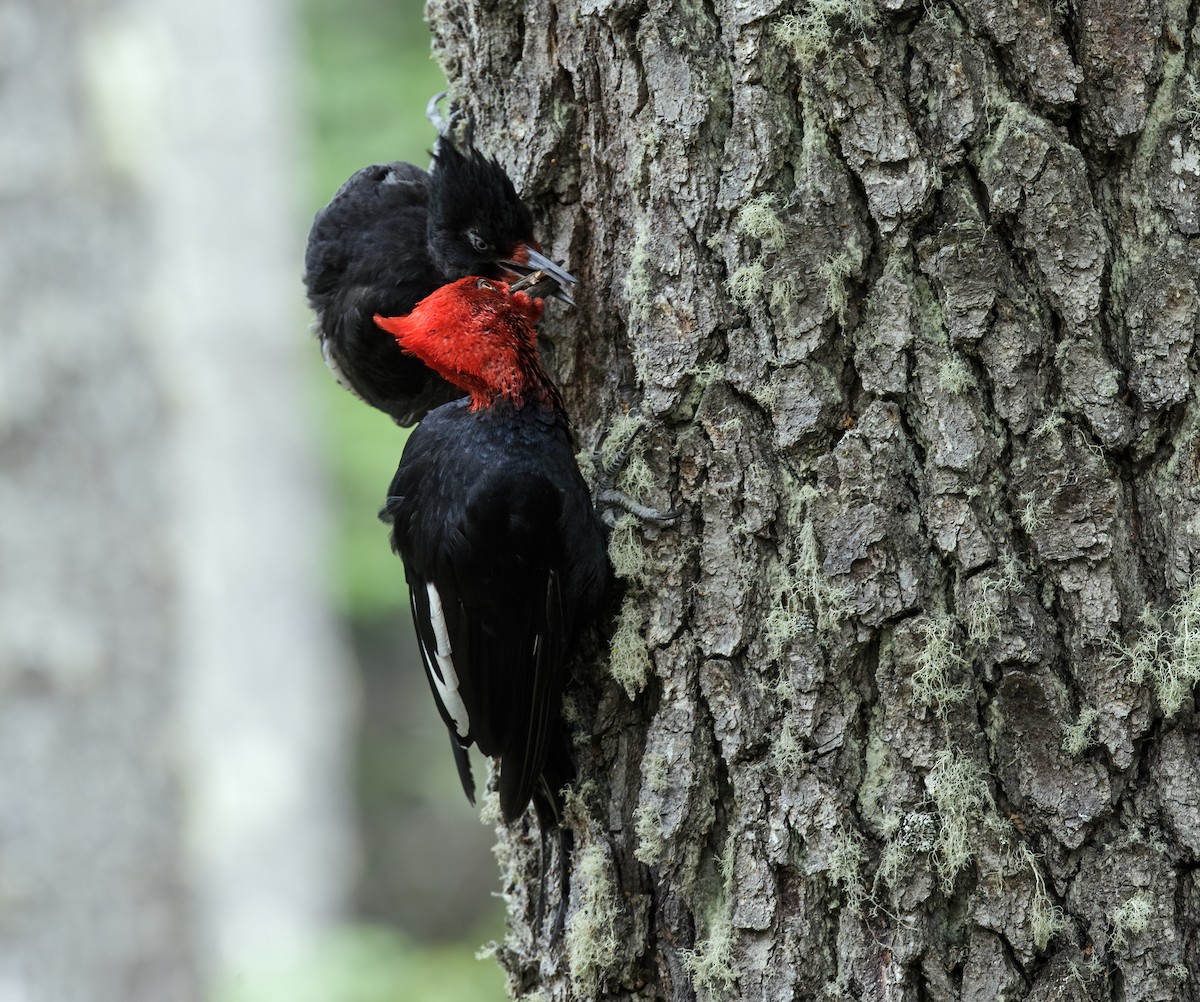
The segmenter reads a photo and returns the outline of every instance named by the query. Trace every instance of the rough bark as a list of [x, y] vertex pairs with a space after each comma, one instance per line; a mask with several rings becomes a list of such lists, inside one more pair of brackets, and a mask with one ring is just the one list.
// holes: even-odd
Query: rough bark
[[814, 0], [811, 4], [430, 0], [435, 49], [485, 141], [539, 208], [546, 246], [584, 280], [577, 311], [543, 326], [584, 446], [625, 406], [641, 409], [653, 425], [627, 483], [661, 501], [682, 496], [688, 512], [676, 531], [618, 531], [612, 553], [626, 590], [614, 604], [610, 649], [580, 666], [570, 703], [581, 772], [567, 936], [559, 949], [533, 937], [536, 837], [500, 831], [511, 931], [498, 952], [514, 993], [542, 999], [1196, 999], [1200, 959], [1200, 734], [1192, 691], [1200, 665], [1200, 412], [1195, 398], [1200, 162], [1196, 8], [1178, 4]]
[[0, 0], [0, 301], [5, 305], [0, 393], [0, 997], [9, 1002], [187, 1002], [204, 998], [223, 968], [244, 976], [306, 948], [336, 913], [345, 890], [347, 816], [339, 748], [345, 718], [334, 630], [315, 580], [320, 498], [301, 420], [298, 246], [286, 184], [293, 132], [282, 70], [287, 21], [283, 5], [139, 0], [82, 4]]

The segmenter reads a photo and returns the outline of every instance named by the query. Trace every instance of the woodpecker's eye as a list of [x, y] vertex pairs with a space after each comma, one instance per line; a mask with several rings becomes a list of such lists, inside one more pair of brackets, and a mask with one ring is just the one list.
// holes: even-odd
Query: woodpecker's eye
[[477, 288], [484, 289], [492, 291], [496, 291], [496, 287], [485, 279], [479, 279], [477, 283]]
[[474, 250], [479, 253], [489, 253], [491, 250], [489, 243], [485, 240], [475, 231], [471, 230], [466, 234]]

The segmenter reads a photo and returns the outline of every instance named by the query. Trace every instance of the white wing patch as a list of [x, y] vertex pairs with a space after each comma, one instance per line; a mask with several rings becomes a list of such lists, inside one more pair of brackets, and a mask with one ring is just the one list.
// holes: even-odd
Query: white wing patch
[[470, 732], [469, 715], [459, 693], [459, 680], [453, 664], [451, 646], [440, 596], [434, 584], [430, 581], [427, 585], [431, 624], [436, 642], [434, 657], [439, 671], [433, 672], [433, 680], [444, 708], [454, 721], [458, 735], [465, 738]]

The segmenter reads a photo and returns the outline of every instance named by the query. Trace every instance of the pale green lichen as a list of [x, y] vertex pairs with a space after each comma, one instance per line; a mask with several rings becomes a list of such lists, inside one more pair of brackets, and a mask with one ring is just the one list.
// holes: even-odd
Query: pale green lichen
[[[1179, 83], [1186, 75], [1190, 52], [1187, 46], [1164, 47], [1160, 55], [1159, 80], [1154, 92], [1154, 98], [1147, 112], [1145, 122], [1136, 143], [1134, 167], [1137, 176], [1146, 176], [1150, 171], [1150, 161], [1163, 147], [1165, 134], [1178, 123], [1176, 113], [1182, 103], [1185, 109], [1189, 104], [1188, 95], [1180, 102], [1179, 95]], [[1185, 22], [1189, 16], [1186, 4], [1178, 2], [1167, 7], [1175, 6], [1176, 10], [1168, 15], [1170, 21], [1177, 24]]]
[[777, 775], [782, 779], [793, 777], [799, 773], [804, 763], [804, 750], [795, 733], [796, 729], [791, 716], [785, 712], [784, 720], [772, 748], [773, 763]]
[[783, 224], [776, 211], [777, 197], [773, 194], [765, 194], [748, 201], [738, 212], [736, 223], [738, 230], [746, 236], [759, 241], [764, 251], [778, 251], [785, 245], [786, 237]]
[[788, 312], [799, 297], [796, 279], [790, 275], [782, 275], [775, 278], [770, 285], [770, 294], [767, 300], [770, 311], [776, 318], [786, 317]]
[[719, 361], [713, 360], [692, 370], [688, 374], [702, 390], [725, 377], [724, 364]]
[[487, 827], [494, 827], [502, 822], [498, 791], [492, 790], [485, 787], [484, 791], [479, 796], [479, 809], [478, 814], [480, 822]]
[[928, 618], [918, 627], [922, 640], [921, 649], [914, 659], [910, 682], [913, 698], [918, 704], [931, 707], [939, 716], [944, 716], [950, 706], [963, 701], [971, 691], [964, 679], [963, 668], [969, 663], [952, 637], [953, 624], [951, 618], [942, 616]]
[[1116, 946], [1124, 946], [1130, 935], [1139, 935], [1149, 928], [1150, 920], [1154, 912], [1153, 899], [1148, 890], [1137, 890], [1112, 913], [1111, 920], [1114, 931], [1113, 941]]
[[615, 574], [618, 578], [637, 584], [644, 583], [647, 572], [647, 557], [638, 519], [633, 514], [624, 514], [618, 518], [611, 531], [608, 546], [609, 559]]
[[738, 840], [731, 829], [726, 838], [724, 849], [717, 858], [717, 880], [710, 874], [704, 885], [707, 889], [699, 893], [697, 915], [699, 930], [694, 949], [682, 951], [682, 957], [696, 991], [715, 999], [730, 997], [738, 979], [734, 950], [736, 937], [729, 910]]
[[941, 0], [923, 0], [923, 16], [940, 31], [946, 31], [951, 28], [953, 9]]
[[766, 282], [766, 267], [761, 261], [752, 261], [737, 268], [729, 280], [728, 285], [730, 297], [739, 306], [748, 307], [760, 301]]
[[813, 523], [810, 518], [805, 519], [798, 534], [799, 549], [792, 569], [798, 597], [815, 612], [818, 634], [832, 634], [840, 623], [851, 614], [847, 601], [850, 590], [832, 585], [823, 572]]
[[1200, 132], [1200, 88], [1194, 78], [1188, 77], [1182, 82], [1182, 95], [1179, 102], [1179, 106], [1175, 113], [1175, 120], [1186, 126], [1195, 138]]
[[768, 600], [763, 629], [768, 658], [778, 660], [796, 638], [815, 629], [819, 638], [828, 639], [836, 635], [839, 624], [851, 615], [848, 590], [834, 586], [824, 574], [814, 526], [807, 509], [818, 493], [814, 485], [800, 483], [796, 478], [784, 472], [782, 497], [786, 502], [783, 520], [786, 531], [781, 541], [778, 558], [770, 562], [762, 572], [761, 590]]
[[975, 382], [973, 374], [969, 366], [957, 352], [953, 352], [945, 358], [939, 367], [937, 373], [937, 383], [940, 389], [951, 395], [958, 395], [973, 387]]
[[815, 68], [822, 56], [827, 53], [840, 30], [860, 32], [877, 21], [876, 6], [868, 0], [808, 0], [802, 13], [783, 17], [775, 25], [774, 34], [781, 43], [789, 47], [798, 65], [807, 70]]
[[653, 668], [647, 644], [642, 633], [646, 620], [638, 602], [633, 596], [625, 595], [610, 644], [610, 671], [615, 681], [622, 686], [629, 698], [633, 699], [643, 691]]
[[850, 975], [843, 971], [834, 979], [825, 983], [822, 988], [822, 996], [833, 1002], [860, 1002], [862, 995], [851, 986]]
[[583, 723], [583, 715], [578, 701], [570, 691], [564, 694], [561, 706], [561, 715], [563, 720], [572, 731], [578, 731]]
[[617, 488], [628, 497], [638, 499], [648, 498], [658, 486], [657, 481], [645, 457], [645, 449], [635, 443], [626, 462], [617, 479]]
[[789, 526], [799, 526], [806, 520], [809, 507], [814, 501], [821, 497], [821, 491], [815, 484], [801, 482], [785, 469], [782, 473], [782, 484], [787, 504], [786, 511], [786, 521]]
[[779, 385], [776, 383], [756, 384], [751, 390], [754, 397], [766, 410], [774, 410], [778, 401], [779, 395]]
[[1028, 535], [1032, 536], [1045, 527], [1047, 520], [1045, 502], [1038, 502], [1032, 493], [1027, 492], [1020, 495], [1019, 499], [1022, 506], [1018, 511], [1018, 517], [1022, 530]]
[[1066, 423], [1066, 418], [1062, 413], [1057, 411], [1049, 414], [1030, 432], [1030, 440], [1035, 439], [1049, 435], [1063, 427]]
[[1200, 678], [1200, 575], [1193, 577], [1180, 599], [1166, 613], [1165, 620], [1152, 610], [1147, 610], [1142, 617], [1142, 625], [1136, 637], [1117, 648], [1129, 664], [1129, 679], [1136, 684], [1147, 682], [1152, 686], [1163, 713], [1169, 718], [1180, 711]]
[[763, 626], [768, 658], [777, 661], [795, 638], [815, 628], [819, 635], [829, 637], [835, 634], [839, 624], [850, 615], [847, 591], [832, 585], [823, 573], [812, 520], [805, 518], [797, 534], [795, 559], [788, 561], [786, 554], [768, 568], [765, 578], [765, 586], [770, 596], [770, 603]]
[[1035, 948], [1040, 952], [1044, 951], [1054, 937], [1065, 931], [1067, 926], [1063, 909], [1054, 903], [1050, 897], [1038, 860], [1032, 849], [1026, 843], [1021, 844], [1021, 854], [1033, 877], [1034, 887], [1029, 909], [1030, 929]]
[[1064, 753], [1072, 757], [1076, 757], [1080, 755], [1094, 743], [1095, 734], [1100, 715], [1098, 711], [1093, 708], [1084, 708], [1075, 724], [1065, 726], [1061, 746]]
[[722, 893], [727, 899], [732, 890], [736, 862], [738, 841], [731, 827], [727, 836], [725, 846], [718, 858], [718, 870], [721, 877]]
[[[863, 818], [887, 835], [899, 821], [886, 811], [890, 792], [893, 788], [896, 770], [890, 747], [878, 727], [870, 727], [865, 747], [863, 776], [859, 785], [858, 798]], [[884, 640], [885, 647], [881, 647], [880, 660], [888, 659], [890, 643]]]
[[985, 645], [998, 636], [1002, 627], [996, 604], [1003, 601], [1002, 597], [1017, 590], [1020, 585], [1020, 573], [1016, 560], [1010, 554], [1002, 560], [997, 572], [988, 572], [979, 579], [978, 588], [973, 598], [968, 602], [965, 614], [968, 640], [977, 646]]
[[598, 471], [595, 464], [593, 451], [585, 450], [576, 454], [575, 458], [581, 474], [590, 491], [594, 493], [597, 483]]
[[776, 661], [781, 657], [792, 641], [812, 627], [814, 623], [800, 604], [798, 585], [790, 567], [775, 565], [765, 576], [771, 596], [771, 604], [763, 621], [762, 634], [766, 644], [766, 653], [769, 660]]
[[724, 378], [724, 365], [719, 361], [713, 360], [687, 372], [689, 379], [684, 393], [680, 396], [679, 401], [667, 416], [674, 420], [685, 423], [693, 422], [698, 407], [705, 393], [710, 386]]
[[734, 955], [735, 933], [731, 922], [727, 918], [714, 922], [709, 928], [706, 935], [698, 939], [694, 949], [681, 951], [684, 964], [692, 979], [694, 989], [717, 998], [727, 997], [737, 984], [738, 976]]
[[967, 632], [968, 639], [977, 645], [987, 644], [999, 634], [1001, 625], [999, 616], [992, 604], [982, 592], [969, 603], [966, 610]]
[[863, 871], [866, 854], [862, 836], [854, 830], [842, 827], [833, 833], [833, 845], [828, 857], [827, 868], [830, 877], [842, 890], [845, 895], [847, 907], [853, 911], [859, 910], [868, 896], [863, 877]]
[[574, 991], [586, 997], [599, 995], [601, 977], [614, 966], [619, 956], [620, 944], [615, 921], [621, 910], [621, 901], [612, 874], [612, 870], [603, 848], [595, 844], [584, 847], [578, 854], [572, 882], [579, 904], [573, 913], [564, 937], [564, 950]]
[[670, 787], [671, 775], [669, 763], [665, 755], [658, 753], [648, 754], [643, 760], [641, 769], [643, 782], [646, 788], [656, 795], [664, 794]]
[[624, 283], [625, 300], [631, 304], [644, 304], [653, 292], [653, 284], [649, 271], [651, 257], [649, 248], [650, 240], [650, 222], [643, 217], [638, 219], [634, 225], [634, 238], [629, 258], [629, 264]]
[[642, 764], [642, 776], [643, 790], [634, 814], [634, 825], [637, 842], [634, 853], [636, 859], [648, 865], [654, 865], [660, 861], [665, 850], [661, 819], [657, 806], [670, 784], [670, 770], [666, 757], [660, 753], [652, 753], [644, 758]]
[[642, 800], [634, 810], [634, 829], [636, 841], [634, 856], [639, 862], [649, 866], [657, 865], [663, 858], [666, 846], [659, 814], [649, 801]]
[[636, 134], [631, 159], [635, 165], [632, 172], [638, 188], [648, 188], [651, 178], [651, 173], [657, 160], [663, 142], [663, 133], [660, 125], [656, 122], [641, 130]]
[[971, 834], [973, 825], [977, 824], [986, 810], [994, 810], [991, 794], [978, 766], [956, 749], [945, 749], [936, 756], [933, 768], [927, 777], [926, 784], [938, 815], [939, 829], [934, 846], [936, 865], [943, 888], [948, 892], [952, 889], [955, 878], [974, 857], [976, 846]]
[[862, 263], [862, 254], [855, 248], [849, 248], [824, 262], [818, 268], [818, 274], [826, 284], [826, 298], [830, 309], [842, 325], [846, 325], [850, 300], [848, 280]]

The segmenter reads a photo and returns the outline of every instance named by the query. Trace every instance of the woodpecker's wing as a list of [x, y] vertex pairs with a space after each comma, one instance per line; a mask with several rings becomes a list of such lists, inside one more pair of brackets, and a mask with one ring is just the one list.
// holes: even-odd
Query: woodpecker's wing
[[[443, 512], [433, 535], [421, 530], [405, 541], [398, 523], [396, 542], [405, 561], [421, 653], [439, 711], [460, 745], [476, 743], [485, 755], [500, 757], [501, 814], [509, 821], [519, 817], [538, 786], [558, 719], [568, 637], [564, 618], [557, 523], [563, 506], [560, 493], [547, 478], [499, 469], [481, 478], [466, 503], [452, 512]], [[470, 778], [460, 760], [459, 770], [466, 789]]]
[[358, 171], [345, 182], [327, 205], [316, 213], [309, 233], [305, 254], [305, 283], [312, 307], [320, 313], [330, 296], [365, 263], [370, 267], [379, 242], [393, 239], [402, 243], [412, 242], [423, 249], [426, 237], [429, 178], [426, 172], [412, 164], [398, 162], [368, 166]]
[[459, 395], [417, 360], [403, 354], [393, 337], [378, 329], [372, 317], [405, 315], [443, 282], [427, 252], [429, 176], [417, 166], [399, 162], [365, 167], [350, 178], [314, 219], [306, 249], [304, 278], [309, 301], [317, 316], [324, 360], [339, 383], [371, 405], [387, 412], [400, 424], [412, 424], [429, 409]]

